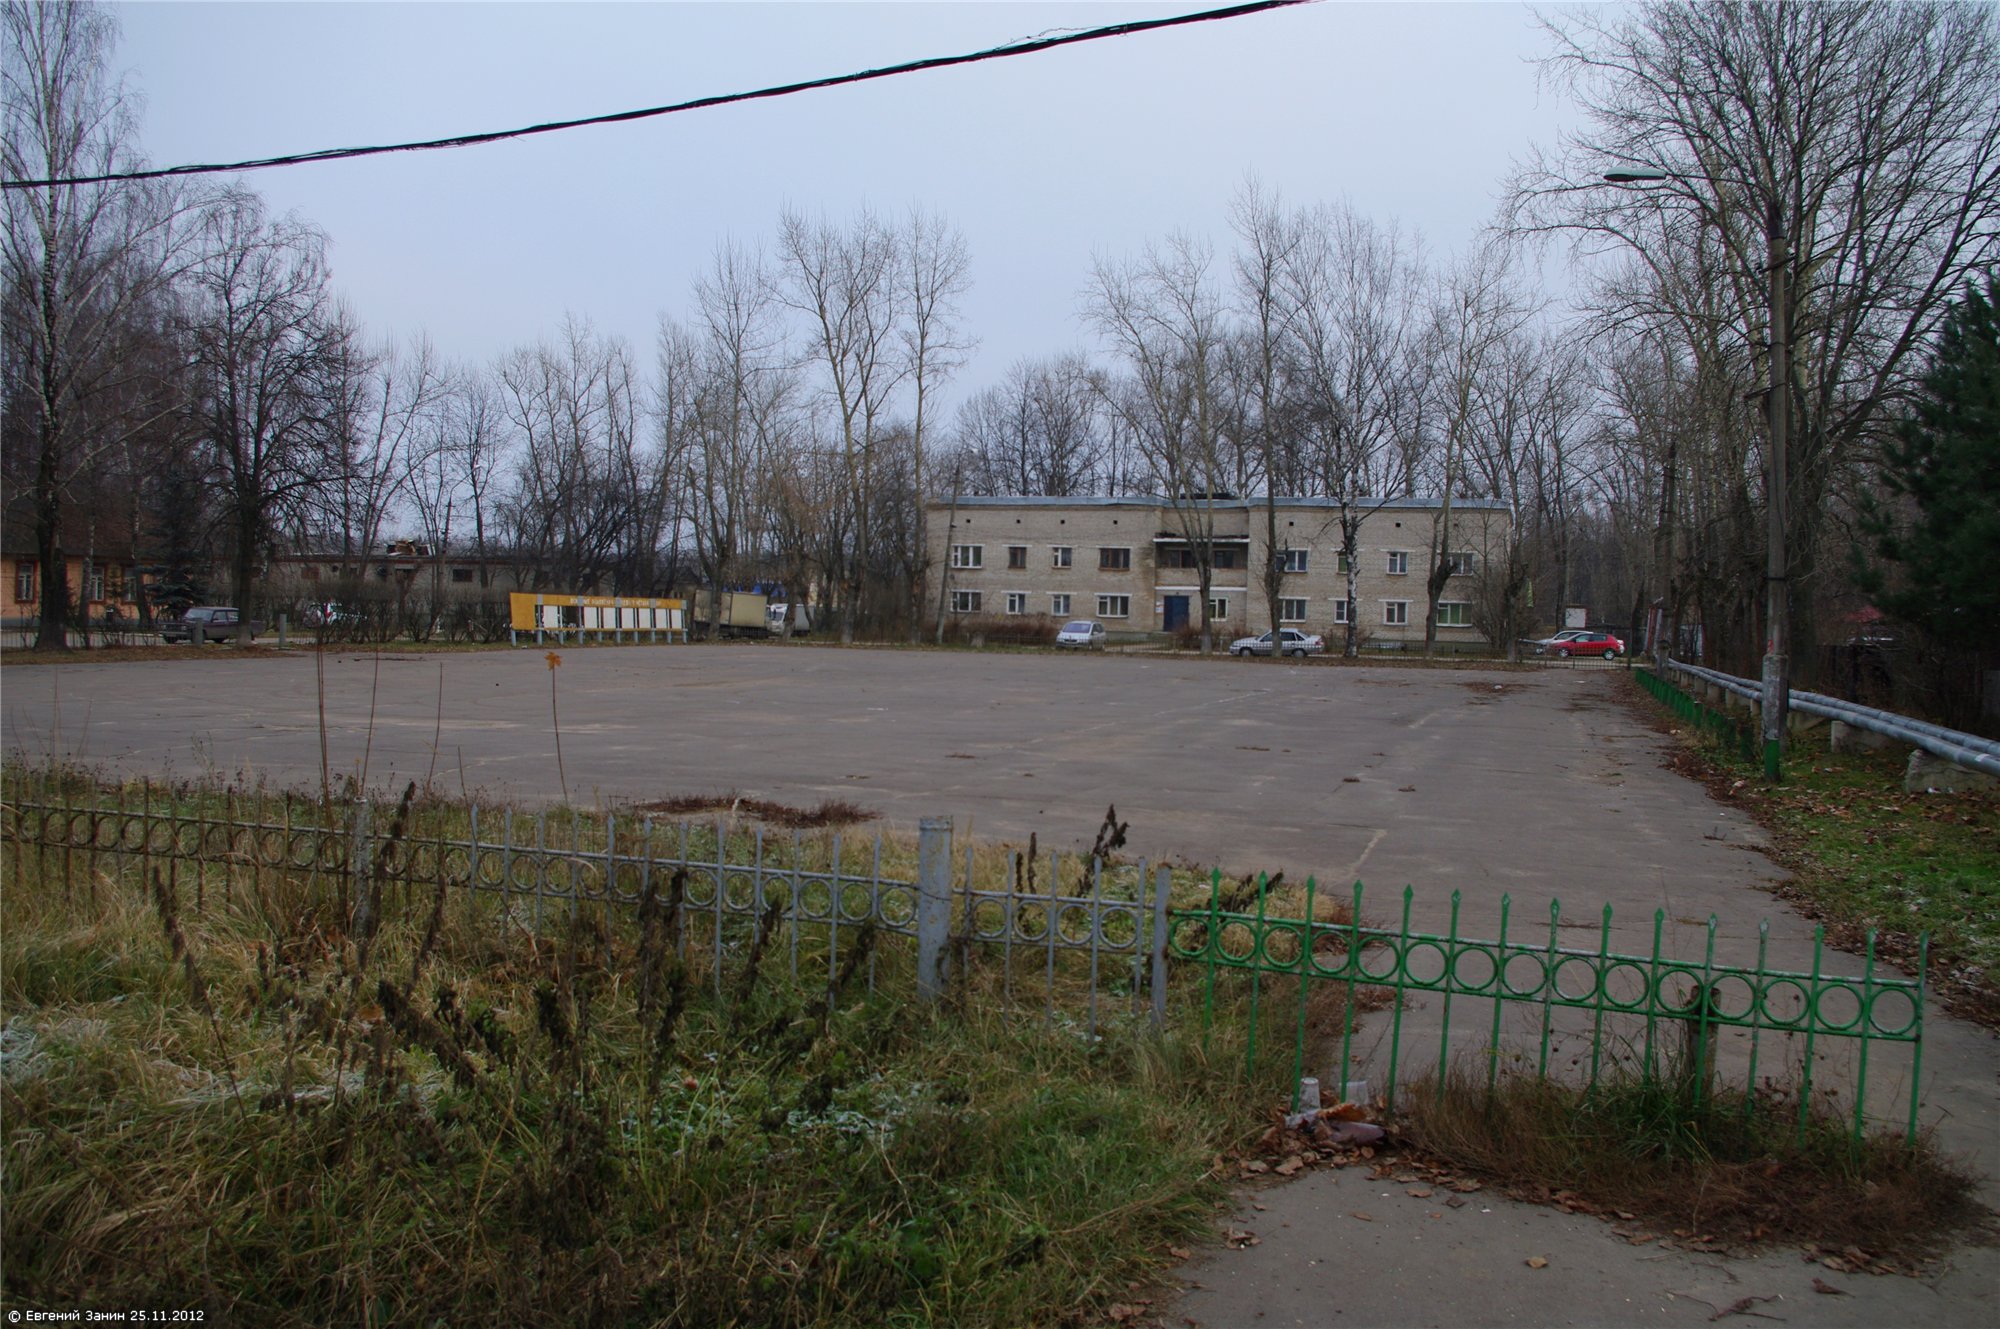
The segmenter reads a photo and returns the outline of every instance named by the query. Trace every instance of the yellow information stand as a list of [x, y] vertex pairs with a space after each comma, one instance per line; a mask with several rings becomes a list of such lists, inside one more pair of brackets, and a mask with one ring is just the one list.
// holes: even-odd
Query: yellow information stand
[[687, 641], [688, 633], [685, 601], [679, 599], [516, 592], [510, 594], [510, 642], [519, 645], [523, 634], [531, 633], [537, 645], [552, 637], [559, 643], [568, 638], [581, 642], [596, 639], [644, 641]]

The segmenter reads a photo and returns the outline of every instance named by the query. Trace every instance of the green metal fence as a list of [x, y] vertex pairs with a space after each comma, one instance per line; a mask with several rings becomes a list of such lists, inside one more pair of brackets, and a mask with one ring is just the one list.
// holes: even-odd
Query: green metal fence
[[[1633, 955], [1612, 950], [1612, 908], [1604, 907], [1592, 949], [1560, 945], [1561, 905], [1551, 901], [1545, 933], [1539, 922], [1526, 938], [1511, 933], [1511, 897], [1501, 897], [1497, 940], [1460, 936], [1461, 893], [1452, 893], [1449, 929], [1442, 935], [1411, 930], [1412, 888], [1403, 890], [1397, 927], [1366, 926], [1359, 881], [1336, 922], [1319, 920], [1322, 897], [1309, 879], [1302, 917], [1272, 916], [1260, 885], [1254, 911], [1224, 911], [1221, 878], [1216, 875], [1208, 907], [1170, 913], [1169, 957], [1204, 967], [1203, 1032], [1213, 1021], [1219, 983], [1237, 976], [1249, 1001], [1247, 1067], [1256, 1063], [1258, 1033], [1270, 1016], [1270, 980], [1292, 978], [1297, 990], [1274, 998], [1290, 1001], [1293, 1084], [1306, 1072], [1309, 1006], [1315, 985], [1345, 985], [1338, 1065], [1345, 1076], [1352, 1066], [1357, 1014], [1371, 994], [1389, 1006], [1387, 1101], [1392, 1110], [1398, 1085], [1413, 1070], [1435, 1068], [1441, 1086], [1450, 1067], [1452, 1022], [1471, 1005], [1489, 1089], [1520, 1035], [1503, 1027], [1510, 1009], [1527, 1018], [1538, 1077], [1553, 1078], [1552, 1049], [1560, 1038], [1581, 1038], [1587, 1046], [1586, 1088], [1595, 1088], [1615, 1059], [1649, 1077], [1682, 1076], [1697, 1099], [1712, 1094], [1720, 1044], [1729, 1037], [1744, 1061], [1743, 1082], [1754, 1091], [1760, 1068], [1771, 1070], [1772, 1039], [1796, 1040], [1803, 1048], [1797, 1090], [1801, 1133], [1813, 1102], [1815, 1065], [1823, 1040], [1844, 1040], [1855, 1049], [1849, 1075], [1854, 1134], [1865, 1131], [1871, 1046], [1908, 1046], [1908, 1138], [1917, 1128], [1927, 936], [1912, 979], [1877, 973], [1875, 935], [1870, 933], [1860, 978], [1827, 974], [1823, 929], [1814, 929], [1811, 970], [1797, 973], [1769, 965], [1769, 922], [1760, 925], [1753, 967], [1717, 961], [1717, 919], [1709, 916], [1699, 957], [1677, 957], [1666, 948], [1667, 911], [1654, 911], [1649, 952]], [[1441, 998], [1435, 1052], [1405, 1045], [1407, 998], [1420, 992]]]
[[1757, 761], [1760, 747], [1757, 726], [1747, 713], [1732, 713], [1712, 708], [1650, 669], [1637, 669], [1632, 675], [1641, 686], [1683, 720], [1719, 741], [1734, 746], [1746, 761]]

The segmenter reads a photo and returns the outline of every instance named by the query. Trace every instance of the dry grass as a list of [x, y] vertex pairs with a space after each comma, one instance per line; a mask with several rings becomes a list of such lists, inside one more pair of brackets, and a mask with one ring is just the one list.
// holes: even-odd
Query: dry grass
[[[1211, 1167], [1252, 1113], [1234, 1042], [1152, 1038], [1124, 999], [1104, 997], [1093, 1038], [1072, 1006], [1044, 1028], [1038, 987], [1015, 975], [1020, 1013], [998, 999], [1004, 977], [976, 946], [962, 958], [947, 1011], [927, 1014], [909, 1000], [907, 950], [847, 928], [830, 1001], [822, 941], [806, 935], [796, 983], [782, 919], [730, 923], [718, 974], [703, 920], [660, 875], [640, 909], [554, 903], [539, 929], [529, 903], [405, 884], [395, 869], [453, 809], [419, 800], [397, 814], [375, 878], [350, 899], [343, 871], [294, 873], [226, 852], [144, 876], [121, 858], [8, 847], [0, 1002], [8, 1034], [0, 1102], [0, 1251], [9, 1301], [91, 1307], [171, 1304], [268, 1324], [469, 1322], [838, 1325], [1086, 1322], [1204, 1226], [1218, 1189]], [[1059, 1001], [1082, 993], [1082, 976], [1067, 962], [1056, 977]], [[981, 847], [983, 873], [1018, 861], [1002, 848]]]
[[1910, 1146], [1899, 1132], [1852, 1139], [1848, 1122], [1810, 1113], [1801, 1132], [1797, 1100], [1779, 1094], [1722, 1092], [1695, 1103], [1684, 1086], [1660, 1079], [1602, 1083], [1593, 1092], [1525, 1077], [1504, 1077], [1490, 1095], [1480, 1075], [1448, 1076], [1441, 1095], [1435, 1081], [1412, 1086], [1399, 1101], [1405, 1138], [1423, 1153], [1507, 1185], [1519, 1195], [1641, 1224], [1638, 1241], [1671, 1234], [1684, 1245], [1722, 1249], [1775, 1241], [1864, 1253], [1867, 1263], [1906, 1269], [1935, 1254], [1948, 1235], [1991, 1217], [1973, 1200], [1974, 1179], [1922, 1138]]

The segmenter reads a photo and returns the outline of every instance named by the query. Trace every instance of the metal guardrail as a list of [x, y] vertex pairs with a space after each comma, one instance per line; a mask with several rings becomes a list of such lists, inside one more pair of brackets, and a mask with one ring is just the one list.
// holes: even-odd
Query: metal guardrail
[[[1904, 742], [1961, 768], [2000, 778], [2000, 742], [1836, 698], [1809, 692], [1791, 691], [1788, 702], [1791, 709], [1833, 720]], [[1752, 701], [1762, 702], [1762, 683], [1669, 659], [1665, 669], [1701, 680]]]

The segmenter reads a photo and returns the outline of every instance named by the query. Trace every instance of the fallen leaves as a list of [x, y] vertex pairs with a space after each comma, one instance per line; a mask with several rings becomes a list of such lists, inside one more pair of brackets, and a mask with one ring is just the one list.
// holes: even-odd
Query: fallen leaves
[[1751, 1307], [1763, 1302], [1781, 1300], [1777, 1295], [1766, 1296], [1745, 1296], [1717, 1311], [1709, 1317], [1710, 1322], [1734, 1315], [1745, 1314], [1758, 1316], [1762, 1318], [1774, 1318], [1752, 1310]]
[[1816, 1293], [1841, 1296], [1850, 1295], [1846, 1290], [1831, 1284], [1816, 1276], [1812, 1280], [1812, 1287]]
[[1547, 1268], [1549, 1261], [1544, 1257], [1536, 1256], [1526, 1258], [1525, 1262], [1528, 1267], [1535, 1269]]

